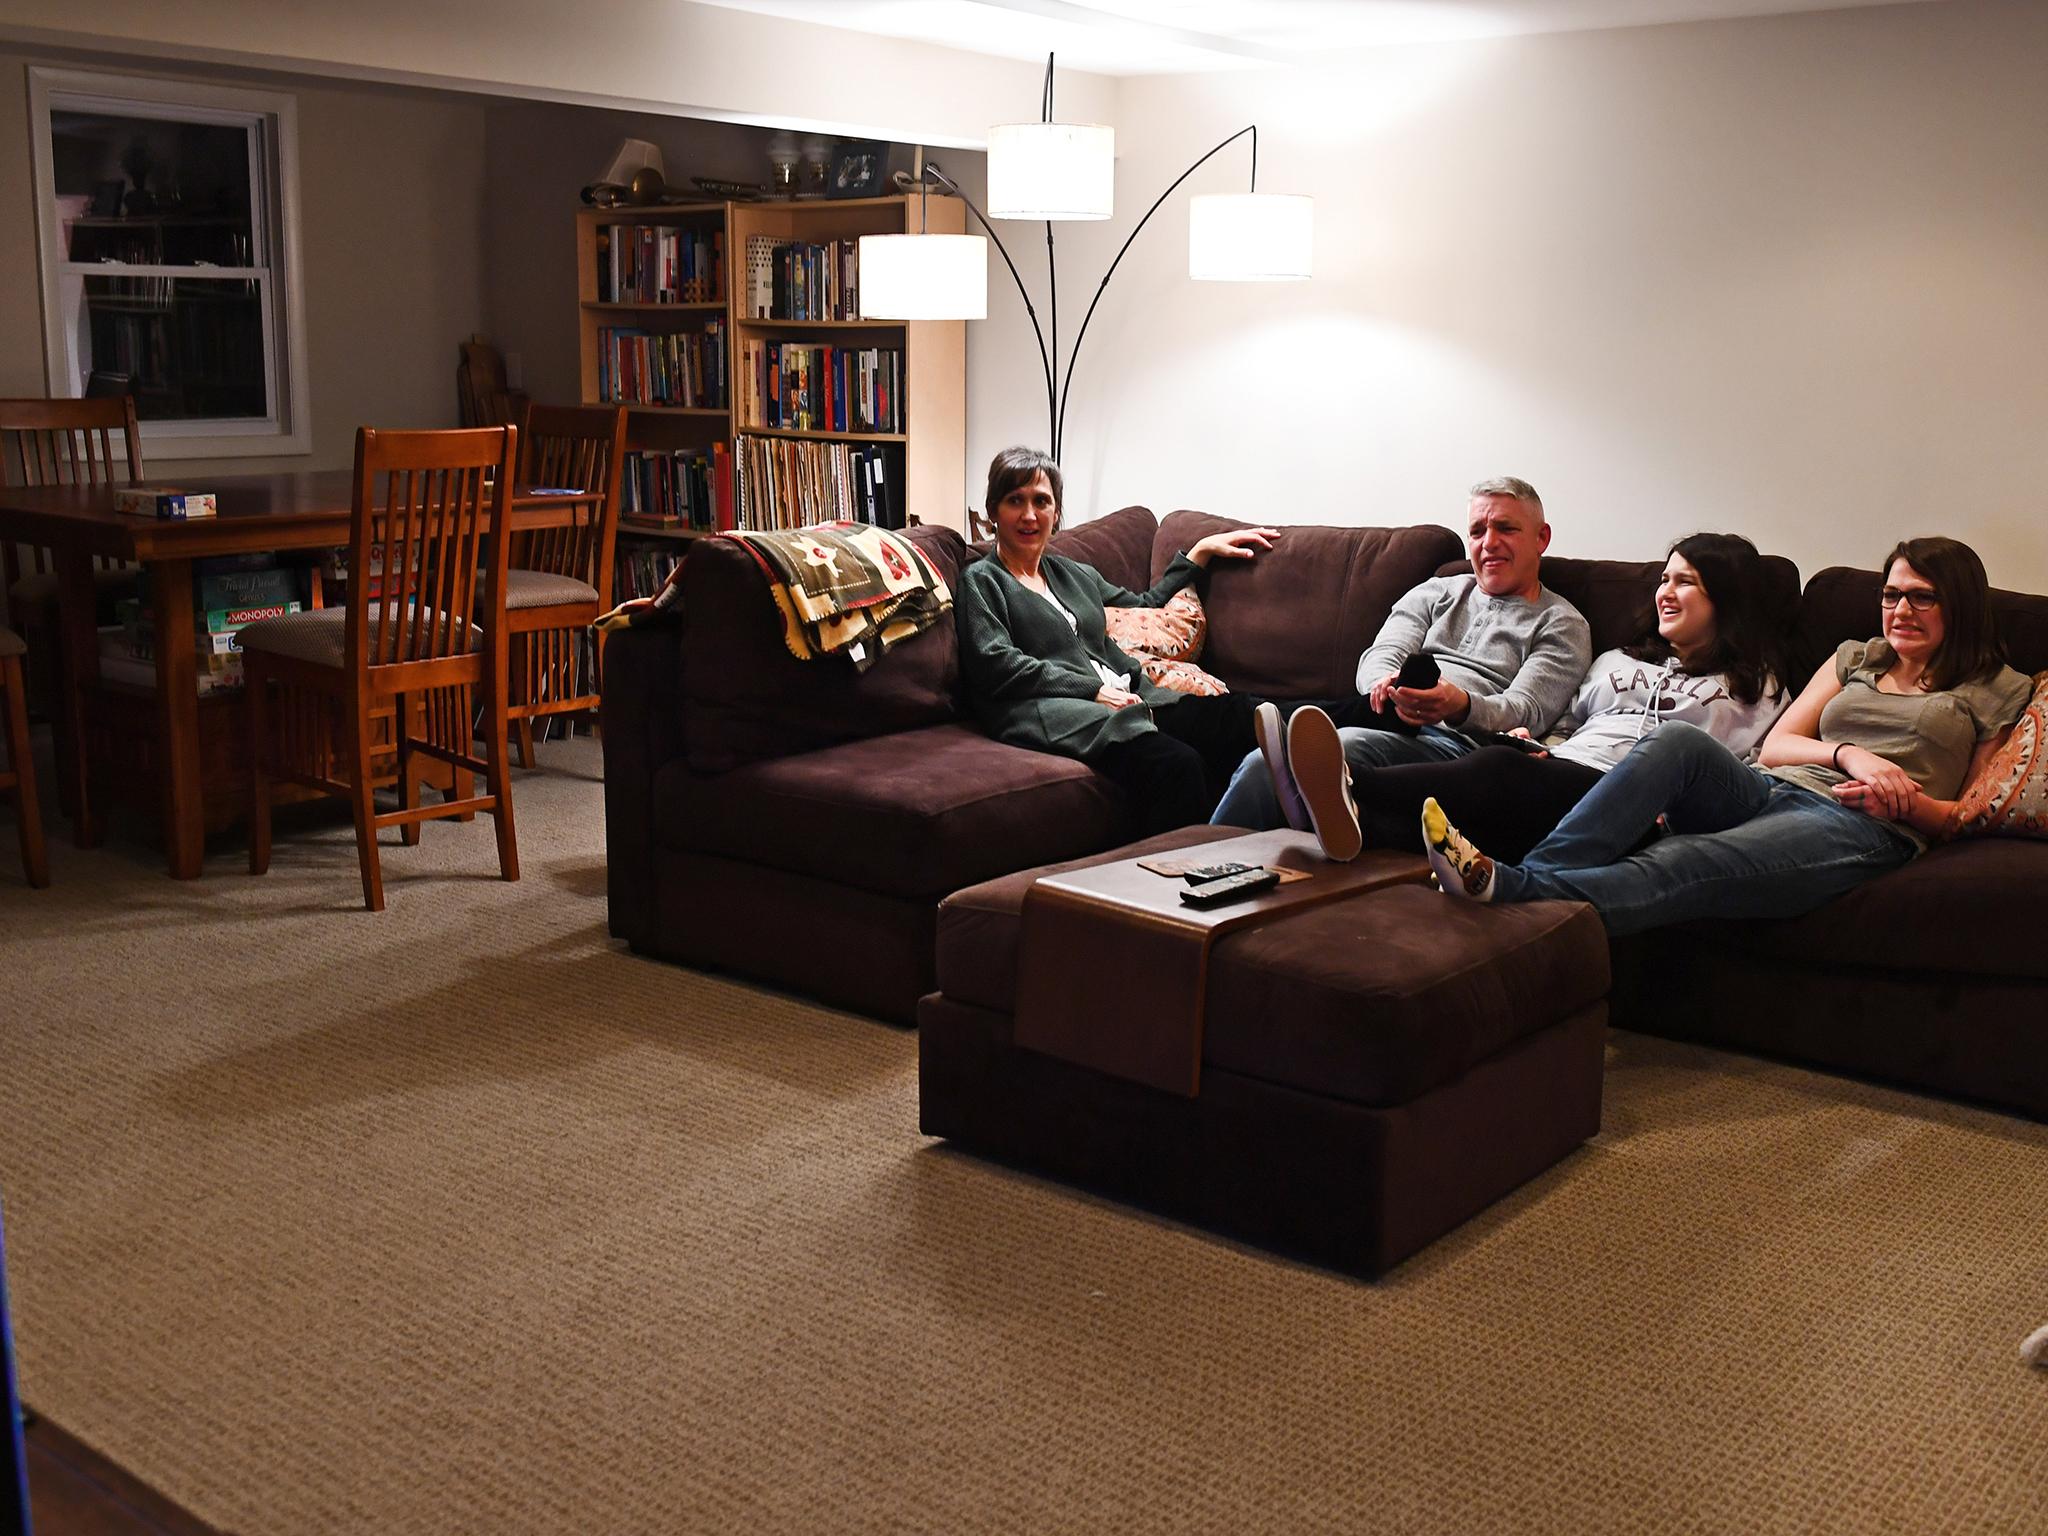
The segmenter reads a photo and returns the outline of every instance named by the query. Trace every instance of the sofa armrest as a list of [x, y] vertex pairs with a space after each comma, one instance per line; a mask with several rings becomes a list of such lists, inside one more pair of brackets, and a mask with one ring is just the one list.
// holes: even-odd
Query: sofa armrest
[[605, 643], [600, 714], [604, 763], [609, 931], [637, 948], [645, 946], [656, 918], [653, 784], [660, 767], [684, 753], [684, 727], [680, 630], [665, 624], [614, 632]]

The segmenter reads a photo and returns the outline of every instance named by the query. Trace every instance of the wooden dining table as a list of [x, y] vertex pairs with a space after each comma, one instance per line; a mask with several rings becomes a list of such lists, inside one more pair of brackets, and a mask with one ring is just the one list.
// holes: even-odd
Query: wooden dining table
[[[78, 847], [97, 846], [104, 820], [93, 800], [86, 742], [86, 702], [100, 675], [93, 560], [107, 556], [146, 567], [156, 629], [154, 710], [161, 755], [161, 815], [169, 872], [176, 879], [196, 878], [202, 870], [206, 824], [202, 799], [197, 658], [194, 646], [167, 642], [193, 632], [193, 562], [213, 556], [319, 550], [346, 546], [350, 540], [354, 485], [352, 469], [197, 478], [192, 486], [216, 494], [216, 516], [180, 521], [115, 510], [113, 487], [101, 484], [0, 487], [0, 539], [50, 549], [58, 589], [63, 677], [58, 701], [59, 769]], [[602, 493], [514, 487], [512, 532], [571, 525], [595, 517]]]

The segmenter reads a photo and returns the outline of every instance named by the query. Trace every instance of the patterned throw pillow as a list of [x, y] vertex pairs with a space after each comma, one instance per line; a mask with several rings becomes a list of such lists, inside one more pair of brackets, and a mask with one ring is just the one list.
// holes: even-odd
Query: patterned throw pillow
[[1229, 689], [1222, 681], [1192, 663], [1153, 657], [1139, 657], [1140, 664], [1147, 677], [1155, 686], [1191, 695], [1216, 696], [1228, 693]]
[[1190, 589], [1182, 589], [1160, 608], [1110, 607], [1104, 612], [1108, 638], [1132, 657], [1192, 662], [1199, 658], [1206, 636], [1206, 617], [1199, 594]]
[[1109, 640], [1138, 662], [1153, 685], [1193, 695], [1214, 696], [1229, 692], [1224, 682], [1194, 665], [1206, 638], [1206, 616], [1198, 592], [1184, 588], [1160, 608], [1107, 608], [1104, 619]]
[[2033, 677], [2034, 693], [2008, 740], [1966, 790], [1958, 804], [1956, 836], [2009, 836], [2048, 839], [2048, 670]]

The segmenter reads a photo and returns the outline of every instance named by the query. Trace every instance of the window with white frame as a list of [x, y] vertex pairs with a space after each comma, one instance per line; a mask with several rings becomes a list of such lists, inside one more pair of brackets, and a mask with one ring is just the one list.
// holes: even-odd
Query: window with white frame
[[30, 75], [49, 387], [54, 396], [133, 394], [142, 426], [146, 461], [310, 451], [298, 261], [294, 101], [286, 95], [176, 80], [36, 69]]

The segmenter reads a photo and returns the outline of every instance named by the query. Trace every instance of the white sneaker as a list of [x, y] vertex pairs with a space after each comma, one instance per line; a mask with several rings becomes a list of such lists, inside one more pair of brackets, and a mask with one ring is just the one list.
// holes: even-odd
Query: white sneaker
[[1452, 825], [1433, 796], [1423, 802], [1421, 824], [1427, 858], [1441, 889], [1447, 893], [1480, 902], [1492, 901], [1494, 891], [1494, 862], [1480, 851]]
[[1362, 833], [1350, 788], [1348, 766], [1336, 727], [1328, 715], [1316, 706], [1302, 706], [1289, 718], [1287, 729], [1287, 765], [1326, 858], [1345, 863], [1356, 858], [1363, 847]]
[[1310, 830], [1310, 817], [1287, 761], [1284, 724], [1277, 705], [1264, 701], [1256, 707], [1253, 723], [1256, 740], [1269, 773], [1279, 807], [1287, 826], [1294, 830]]

